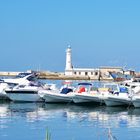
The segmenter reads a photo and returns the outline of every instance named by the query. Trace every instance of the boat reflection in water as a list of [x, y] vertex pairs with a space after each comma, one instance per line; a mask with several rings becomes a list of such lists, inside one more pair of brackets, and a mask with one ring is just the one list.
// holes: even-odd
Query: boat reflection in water
[[[80, 122], [89, 121], [94, 123], [95, 122], [101, 123], [101, 126], [108, 127], [120, 127], [120, 125], [127, 125], [127, 127], [132, 127], [139, 126], [140, 122], [137, 117], [140, 117], [140, 110], [138, 109], [131, 109], [127, 110], [126, 108], [118, 107], [109, 107], [103, 106], [97, 107], [93, 107], [77, 106], [73, 105], [57, 104], [53, 104], [33, 103], [26, 103], [28, 104], [20, 103], [12, 103], [8, 105], [7, 104], [0, 107], [0, 116], [4, 116], [5, 117], [10, 114], [12, 116], [17, 115], [17, 113], [23, 113], [26, 117], [27, 121], [32, 121], [50, 119], [56, 118], [58, 117], [64, 119], [64, 118], [68, 121], [76, 120]], [[8, 106], [8, 110], [7, 108]]]
[[[19, 139], [44, 139], [46, 131], [46, 127], [50, 129], [53, 140], [61, 139], [63, 140], [67, 135], [68, 140], [75, 139], [107, 139], [107, 135], [106, 133], [109, 127], [115, 136], [119, 139], [138, 139], [139, 135], [140, 125], [140, 110], [132, 108], [128, 109], [120, 107], [115, 107], [98, 106], [100, 107], [94, 106], [77, 106], [73, 104], [55, 104], [33, 103], [10, 103], [6, 104], [0, 104], [0, 131], [1, 129], [0, 139], [8, 139], [12, 137], [15, 138], [16, 132], [19, 128], [19, 134], [25, 132], [24, 137]], [[17, 139], [19, 138], [17, 134]]]

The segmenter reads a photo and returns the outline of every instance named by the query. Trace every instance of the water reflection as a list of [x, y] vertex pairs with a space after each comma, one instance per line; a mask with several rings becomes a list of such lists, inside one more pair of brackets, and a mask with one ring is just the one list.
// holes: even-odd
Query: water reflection
[[0, 129], [4, 129], [7, 128], [7, 123], [11, 120], [3, 119], [8, 117], [6, 116], [9, 116], [9, 112], [10, 113], [8, 109], [8, 104], [0, 104]]
[[[140, 125], [140, 109], [132, 109], [134, 108], [129, 109], [120, 107], [113, 107], [97, 106], [99, 107], [83, 106], [70, 105], [60, 104], [49, 104], [37, 103], [39, 104], [33, 103], [10, 103], [8, 104], [0, 104], [0, 128], [2, 128], [4, 123], [5, 124], [9, 122], [11, 118], [12, 118], [17, 116], [26, 118], [26, 121], [32, 122], [40, 120], [47, 120], [57, 118], [61, 118], [68, 122], [75, 121], [82, 123], [83, 122], [90, 122], [96, 124], [97, 124], [102, 127], [139, 127]], [[8, 118], [10, 119], [5, 119]]]
[[[34, 133], [34, 139], [40, 139], [37, 132], [40, 130], [43, 130], [39, 132], [44, 134], [45, 134], [45, 129], [49, 124], [49, 128], [53, 128], [54, 133], [52, 134], [57, 134], [58, 137], [61, 134], [63, 137], [63, 131], [67, 129], [67, 135], [71, 135], [72, 132], [74, 136], [75, 135], [78, 135], [76, 139], [81, 139], [79, 135], [75, 130], [83, 131], [88, 135], [94, 138], [96, 138], [92, 136], [95, 135], [95, 131], [102, 130], [109, 128], [117, 130], [115, 131], [116, 135], [120, 136], [121, 131], [127, 131], [123, 133], [129, 132], [130, 136], [132, 132], [132, 134], [135, 135], [139, 132], [140, 128], [140, 109], [130, 108], [115, 107], [97, 106], [80, 106], [72, 104], [56, 104], [34, 103], [14, 103], [10, 102], [12, 103], [1, 103], [0, 106], [0, 131], [0, 139], [2, 135], [3, 136], [9, 136], [13, 133], [13, 138], [16, 132], [13, 132], [12, 131], [14, 126], [15, 131], [20, 126], [15, 124], [18, 122], [21, 126], [20, 130], [29, 132], [28, 131], [32, 130]], [[27, 137], [28, 139], [28, 135], [24, 135]], [[94, 129], [94, 133], [93, 135], [93, 131]], [[69, 138], [72, 139], [72, 137]]]

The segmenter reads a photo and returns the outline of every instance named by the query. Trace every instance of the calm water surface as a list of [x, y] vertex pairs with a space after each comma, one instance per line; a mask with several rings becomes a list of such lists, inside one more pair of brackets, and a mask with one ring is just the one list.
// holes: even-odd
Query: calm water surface
[[140, 139], [140, 109], [132, 109], [134, 108], [129, 109], [120, 107], [120, 108], [116, 107], [94, 106], [93, 105], [87, 106], [83, 106], [67, 104], [50, 104], [38, 103], [40, 104], [32, 103], [0, 103], [0, 140], [45, 140], [47, 128], [51, 134], [51, 140], [108, 140], [109, 129], [113, 136], [118, 140], [125, 140], [123, 139], [132, 140], [136, 140]]

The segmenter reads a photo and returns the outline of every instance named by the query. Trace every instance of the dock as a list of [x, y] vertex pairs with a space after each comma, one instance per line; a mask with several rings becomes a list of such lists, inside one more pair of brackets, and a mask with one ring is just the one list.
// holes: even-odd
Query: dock
[[[81, 76], [73, 75], [65, 75], [64, 73], [58, 72], [42, 71], [31, 71], [34, 72], [38, 73], [39, 76], [38, 77], [39, 79], [54, 80], [90, 80], [88, 81], [93, 80], [109, 81], [113, 81], [113, 79], [104, 77], [94, 76], [83, 76], [79, 75]], [[16, 76], [20, 73], [22, 72], [2, 72], [1, 70], [0, 75], [2, 77], [7, 77], [5, 76], [11, 77]], [[28, 70], [27, 72], [29, 72]]]

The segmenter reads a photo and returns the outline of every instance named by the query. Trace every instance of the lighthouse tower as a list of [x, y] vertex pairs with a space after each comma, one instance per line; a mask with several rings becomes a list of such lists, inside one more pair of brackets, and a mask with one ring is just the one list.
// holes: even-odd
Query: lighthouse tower
[[68, 75], [72, 75], [72, 68], [73, 70], [72, 64], [71, 51], [71, 47], [69, 45], [66, 51], [66, 61], [65, 74]]

